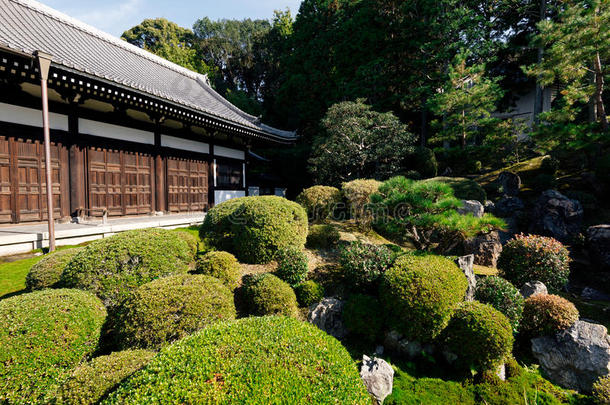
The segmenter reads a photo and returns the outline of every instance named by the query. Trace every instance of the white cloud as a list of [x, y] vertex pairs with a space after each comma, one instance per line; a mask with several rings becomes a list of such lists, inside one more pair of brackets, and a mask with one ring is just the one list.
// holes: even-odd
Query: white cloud
[[73, 17], [106, 32], [116, 35], [120, 35], [126, 28], [139, 23], [139, 18], [142, 8], [143, 0], [128, 0], [118, 3], [113, 1], [109, 2], [105, 5], [91, 8], [84, 12], [72, 14]]

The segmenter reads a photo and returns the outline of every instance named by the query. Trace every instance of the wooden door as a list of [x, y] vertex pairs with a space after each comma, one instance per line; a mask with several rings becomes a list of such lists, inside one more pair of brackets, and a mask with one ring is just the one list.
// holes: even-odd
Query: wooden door
[[90, 147], [88, 150], [88, 174], [89, 196], [89, 215], [96, 216], [101, 216], [105, 208], [110, 216], [123, 215], [123, 203], [121, 163], [121, 151], [99, 147]]
[[208, 162], [201, 160], [170, 157], [167, 160], [168, 207], [169, 211], [174, 212], [194, 212], [203, 211], [207, 208], [208, 194]]
[[13, 193], [11, 183], [11, 161], [9, 145], [9, 138], [4, 136], [0, 136], [0, 223], [8, 223], [13, 222]]
[[146, 154], [133, 152], [123, 152], [123, 156], [125, 179], [124, 191], [125, 205], [125, 215], [140, 214], [144, 214], [152, 212], [152, 189], [151, 180], [153, 176], [152, 172], [154, 168], [152, 156]]

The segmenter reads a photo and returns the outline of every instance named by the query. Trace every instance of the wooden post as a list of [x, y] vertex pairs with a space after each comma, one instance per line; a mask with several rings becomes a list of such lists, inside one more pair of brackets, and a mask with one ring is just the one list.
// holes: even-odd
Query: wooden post
[[167, 212], [168, 211], [166, 197], [166, 175], [165, 164], [161, 148], [161, 126], [158, 119], [155, 124], [155, 131], [154, 135], [155, 149], [154, 159], [155, 173], [155, 211]]
[[209, 166], [209, 170], [208, 201], [209, 208], [213, 208], [215, 204], [215, 199], [216, 177], [216, 165], [214, 155], [214, 146], [211, 142], [209, 148], [210, 157]]
[[85, 186], [86, 170], [84, 148], [78, 142], [78, 136], [79, 132], [78, 123], [78, 111], [75, 103], [71, 103], [71, 108], [69, 114], [69, 135], [70, 139], [69, 158], [69, 173], [70, 195], [70, 212], [73, 217], [78, 216], [81, 211], [86, 208], [86, 191]]

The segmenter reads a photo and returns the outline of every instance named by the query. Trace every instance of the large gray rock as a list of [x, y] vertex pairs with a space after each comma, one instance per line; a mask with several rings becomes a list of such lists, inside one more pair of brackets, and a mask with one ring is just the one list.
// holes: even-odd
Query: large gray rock
[[417, 341], [409, 340], [395, 330], [392, 330], [385, 333], [384, 346], [388, 351], [401, 357], [405, 357], [411, 359], [419, 357], [424, 353], [431, 355], [435, 353], [436, 347], [431, 344], [427, 344], [423, 345]]
[[531, 281], [533, 282], [528, 282], [524, 284], [520, 290], [521, 295], [526, 299], [533, 295], [542, 294], [548, 294], [548, 290], [544, 283], [537, 281]]
[[341, 339], [346, 336], [347, 331], [342, 321], [342, 315], [344, 302], [335, 298], [325, 298], [320, 302], [309, 307], [308, 321], [335, 338]]
[[587, 230], [588, 248], [591, 260], [595, 264], [600, 267], [601, 270], [610, 270], [610, 224], [603, 224], [590, 227]]
[[475, 256], [471, 254], [466, 256], [458, 257], [455, 261], [459, 268], [462, 270], [466, 277], [468, 282], [468, 287], [465, 296], [465, 301], [473, 301], [476, 288], [476, 279], [473, 268]]
[[474, 217], [479, 218], [483, 217], [485, 209], [482, 203], [476, 200], [462, 200], [462, 206], [456, 210], [457, 212], [462, 215], [472, 214]]
[[581, 298], [588, 300], [599, 301], [610, 301], [610, 296], [607, 294], [595, 289], [591, 287], [584, 287], [581, 293]]
[[519, 192], [521, 185], [521, 181], [520, 177], [516, 174], [508, 171], [504, 171], [498, 176], [498, 181], [502, 189], [503, 194], [510, 196], [517, 196]]
[[464, 242], [464, 249], [465, 253], [474, 255], [474, 264], [491, 267], [496, 267], [498, 259], [502, 250], [502, 245], [498, 231], [494, 231], [486, 234], [480, 234]]
[[501, 199], [495, 204], [494, 213], [496, 216], [504, 218], [509, 218], [514, 216], [525, 209], [525, 205], [521, 199], [517, 197], [513, 196], [506, 196]]
[[570, 199], [557, 191], [553, 190], [546, 190], [538, 199], [532, 212], [530, 230], [531, 233], [552, 237], [563, 242], [568, 242], [571, 238], [579, 233], [581, 228], [584, 213], [583, 208], [579, 201]]
[[554, 336], [548, 336], [532, 339], [532, 352], [543, 370], [551, 381], [566, 388], [573, 389], [583, 392], [590, 392], [593, 384], [599, 377], [610, 374], [610, 339], [604, 326], [583, 321], [577, 321], [571, 328], [559, 332]]
[[360, 375], [368, 391], [373, 397], [376, 404], [382, 404], [385, 398], [392, 393], [393, 385], [394, 370], [392, 368], [385, 360], [375, 357], [371, 358], [363, 354], [363, 358]]

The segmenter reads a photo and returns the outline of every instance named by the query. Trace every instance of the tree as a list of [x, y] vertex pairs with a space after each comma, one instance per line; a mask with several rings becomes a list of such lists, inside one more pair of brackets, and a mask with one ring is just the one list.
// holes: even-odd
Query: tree
[[321, 124], [326, 133], [316, 140], [310, 160], [310, 170], [320, 184], [338, 185], [342, 182], [360, 178], [370, 178], [385, 179], [399, 172], [403, 166], [405, 156], [413, 151], [414, 137], [395, 115], [389, 112], [381, 113], [375, 111], [361, 99], [354, 102], [344, 102], [333, 105], [326, 114]]

